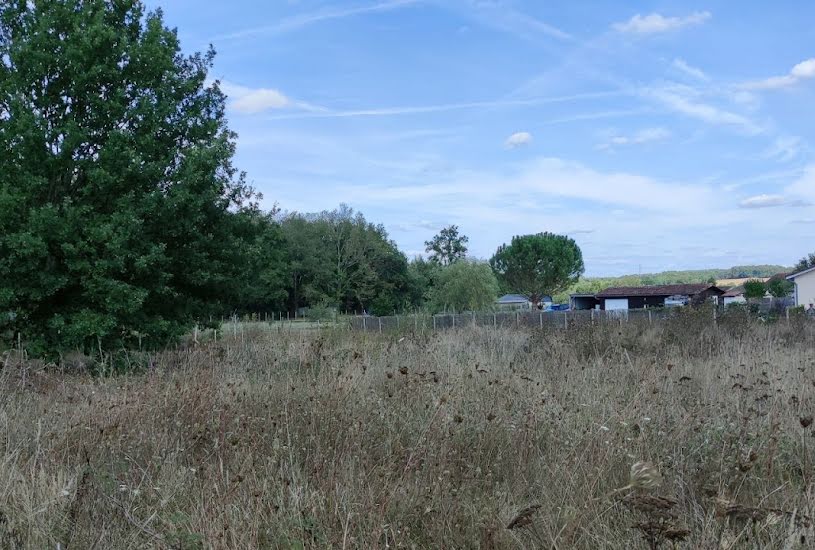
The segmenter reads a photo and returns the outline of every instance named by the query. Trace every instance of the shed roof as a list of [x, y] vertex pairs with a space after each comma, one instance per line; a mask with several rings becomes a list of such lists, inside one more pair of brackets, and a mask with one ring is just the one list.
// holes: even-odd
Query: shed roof
[[742, 296], [745, 292], [744, 285], [740, 285], [730, 289], [722, 295], [725, 297], [737, 297]]
[[712, 289], [722, 294], [722, 290], [713, 285], [703, 283], [701, 284], [681, 284], [635, 287], [616, 287], [608, 288], [597, 294], [597, 298], [632, 297], [645, 297], [681, 295], [686, 296], [695, 296], [707, 290]]

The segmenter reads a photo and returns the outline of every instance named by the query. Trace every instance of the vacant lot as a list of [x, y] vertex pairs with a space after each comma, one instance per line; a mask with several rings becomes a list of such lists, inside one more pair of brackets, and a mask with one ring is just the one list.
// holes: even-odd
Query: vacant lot
[[[738, 317], [711, 327], [708, 315], [687, 314], [663, 324], [589, 327], [548, 332], [474, 328], [431, 334], [366, 334], [342, 332], [244, 333], [182, 351], [170, 351], [152, 358], [148, 371], [128, 376], [95, 379], [75, 365], [70, 372], [8, 358], [0, 377], [0, 548], [637, 548], [660, 547], [707, 548], [810, 547], [812, 543], [814, 437], [815, 331], [803, 321], [766, 326]], [[632, 464], [650, 462], [639, 474], [629, 479]]]

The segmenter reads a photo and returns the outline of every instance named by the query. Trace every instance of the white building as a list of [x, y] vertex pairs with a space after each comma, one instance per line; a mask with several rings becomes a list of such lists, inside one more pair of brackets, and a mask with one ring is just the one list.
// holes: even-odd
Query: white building
[[793, 282], [795, 286], [795, 302], [796, 306], [803, 306], [808, 309], [811, 304], [815, 304], [815, 266], [806, 270], [788, 276], [787, 279]]

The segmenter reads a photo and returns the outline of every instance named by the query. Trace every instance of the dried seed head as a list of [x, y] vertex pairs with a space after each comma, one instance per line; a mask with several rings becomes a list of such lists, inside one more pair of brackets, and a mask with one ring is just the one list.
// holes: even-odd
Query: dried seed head
[[812, 415], [808, 415], [800, 418], [800, 423], [803, 428], [806, 428], [810, 426], [813, 422], [813, 417]]
[[659, 487], [662, 482], [662, 477], [656, 467], [651, 462], [637, 462], [631, 466], [629, 486], [634, 489], [650, 490]]

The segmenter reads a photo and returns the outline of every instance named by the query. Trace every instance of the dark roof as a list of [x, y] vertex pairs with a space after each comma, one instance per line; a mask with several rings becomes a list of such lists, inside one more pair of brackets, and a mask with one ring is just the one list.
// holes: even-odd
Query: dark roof
[[766, 282], [766, 283], [770, 283], [779, 280], [783, 281], [784, 280], [790, 275], [792, 274], [789, 273], [778, 273], [769, 278]]
[[745, 291], [744, 285], [739, 285], [732, 288], [723, 294], [723, 297], [738, 297], [743, 295]]
[[651, 286], [637, 287], [616, 287], [608, 288], [597, 294], [597, 298], [632, 297], [669, 296], [675, 295], [694, 296], [710, 289], [722, 295], [723, 291], [717, 287], [706, 283], [700, 284], [682, 284]]

